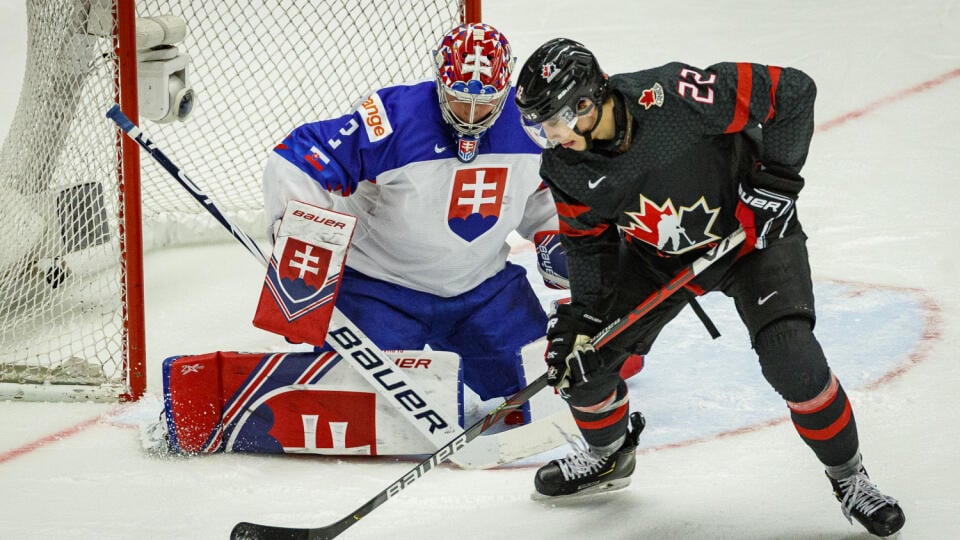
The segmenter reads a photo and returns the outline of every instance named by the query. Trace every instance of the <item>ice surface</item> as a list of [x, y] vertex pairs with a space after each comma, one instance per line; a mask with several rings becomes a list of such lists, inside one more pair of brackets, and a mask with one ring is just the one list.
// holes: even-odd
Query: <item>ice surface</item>
[[[960, 166], [960, 91], [960, 8], [956, 2], [751, 2], [483, 1], [485, 19], [507, 33], [521, 62], [540, 43], [559, 34], [577, 39], [594, 50], [607, 71], [620, 72], [680, 60], [703, 66], [720, 60], [754, 61], [803, 68], [818, 81], [818, 130], [804, 174], [808, 180], [799, 207], [808, 234], [820, 308], [819, 336], [854, 403], [866, 465], [882, 489], [899, 498], [907, 516], [903, 539], [960, 538], [960, 468], [957, 449], [960, 431], [955, 415], [960, 302], [956, 278], [960, 269], [954, 210]], [[237, 520], [316, 527], [342, 518], [407, 471], [415, 462], [384, 459], [220, 455], [191, 459], [158, 459], [143, 454], [133, 422], [157, 409], [159, 363], [168, 355], [223, 350], [279, 350], [285, 343], [250, 326], [263, 268], [240, 247], [227, 243], [148, 255], [146, 262], [150, 396], [138, 405], [0, 403], [0, 538], [110, 539], [224, 538]], [[574, 504], [532, 502], [532, 467], [470, 472], [442, 466], [345, 532], [344, 538], [445, 539], [449, 538], [768, 539], [868, 538], [859, 527], [847, 524], [812, 453], [801, 443], [772, 391], [765, 385], [723, 296], [703, 302], [725, 336], [713, 344], [692, 317], [683, 317], [667, 329], [642, 374], [632, 384], [634, 406], [647, 412], [649, 422], [633, 483], [627, 490]], [[15, 0], [0, 5], [5, 25], [3, 65], [8, 82], [0, 87], [0, 138], [14, 112], [26, 48], [24, 2]]]

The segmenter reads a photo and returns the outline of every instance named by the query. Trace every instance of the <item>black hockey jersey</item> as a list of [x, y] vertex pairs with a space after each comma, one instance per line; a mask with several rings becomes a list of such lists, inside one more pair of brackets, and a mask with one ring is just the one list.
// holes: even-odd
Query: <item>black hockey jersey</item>
[[738, 185], [757, 160], [799, 172], [806, 158], [813, 129], [813, 109], [816, 91], [813, 81], [800, 70], [745, 63], [720, 63], [701, 70], [682, 63], [670, 63], [662, 67], [610, 77], [611, 88], [622, 97], [633, 119], [632, 141], [626, 151], [616, 156], [595, 151], [579, 152], [559, 147], [544, 151], [540, 173], [553, 192], [569, 263], [571, 290], [574, 300], [603, 312], [598, 303], [612, 292], [618, 250], [626, 249], [640, 256], [658, 276], [670, 276], [736, 229], [735, 209], [738, 199]]

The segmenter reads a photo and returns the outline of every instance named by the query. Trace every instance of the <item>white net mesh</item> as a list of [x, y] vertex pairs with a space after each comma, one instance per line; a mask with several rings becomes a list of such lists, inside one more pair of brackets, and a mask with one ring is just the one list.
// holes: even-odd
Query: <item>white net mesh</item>
[[[119, 236], [118, 162], [114, 126], [103, 115], [116, 99], [114, 42], [111, 36], [114, 0], [27, 0], [29, 49], [20, 102], [0, 155], [0, 234], [5, 247], [0, 256], [0, 395], [24, 396], [40, 387], [72, 396], [91, 397], [85, 388], [98, 387], [115, 396], [125, 391], [123, 269]], [[393, 2], [366, 0], [272, 0], [268, 2], [236, 2], [232, 0], [138, 0], [135, 7], [139, 17], [175, 15], [186, 19], [187, 35], [178, 48], [191, 57], [189, 82], [198, 96], [191, 116], [183, 123], [157, 124], [144, 120], [141, 125], [154, 141], [235, 220], [252, 234], [262, 234], [260, 172], [268, 151], [297, 124], [343, 114], [367, 91], [382, 85], [428, 77], [432, 68], [429, 52], [441, 35], [458, 22], [463, 0], [404, 0]], [[141, 169], [144, 244], [147, 249], [230, 238], [166, 172], [144, 154]]]

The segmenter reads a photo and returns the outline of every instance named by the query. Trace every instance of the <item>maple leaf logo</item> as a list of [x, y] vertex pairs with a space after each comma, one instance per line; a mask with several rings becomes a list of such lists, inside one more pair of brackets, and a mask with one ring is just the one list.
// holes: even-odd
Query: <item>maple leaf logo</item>
[[627, 226], [617, 226], [627, 241], [638, 240], [653, 246], [661, 251], [672, 254], [680, 254], [711, 243], [721, 238], [711, 231], [720, 209], [710, 209], [703, 197], [691, 206], [681, 206], [678, 213], [669, 197], [664, 204], [658, 206], [641, 194], [640, 199], [640, 212], [625, 212], [631, 223]]
[[721, 239], [722, 237], [712, 232], [713, 226], [719, 213], [719, 208], [714, 209], [710, 209], [702, 196], [697, 202], [690, 206], [686, 207], [681, 207], [679, 220], [681, 224], [687, 225], [686, 230], [687, 239], [692, 243], [689, 247], [676, 252], [681, 253], [696, 248], [701, 247]]
[[659, 225], [665, 216], [675, 216], [676, 212], [669, 198], [662, 206], [658, 206], [641, 194], [640, 199], [640, 212], [626, 212], [632, 223], [626, 227], [618, 225], [618, 229], [629, 240], [636, 239], [655, 246], [659, 246]]
[[664, 92], [662, 87], [659, 83], [655, 83], [651, 88], [643, 90], [639, 99], [638, 98], [638, 103], [643, 106], [646, 111], [653, 106], [661, 107], [664, 101]]

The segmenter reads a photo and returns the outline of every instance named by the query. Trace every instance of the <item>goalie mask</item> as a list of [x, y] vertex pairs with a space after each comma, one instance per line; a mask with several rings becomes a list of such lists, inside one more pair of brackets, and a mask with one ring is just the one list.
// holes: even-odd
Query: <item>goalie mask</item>
[[496, 121], [503, 109], [508, 92], [511, 74], [515, 60], [506, 37], [493, 27], [482, 23], [470, 23], [455, 28], [445, 35], [434, 53], [437, 89], [441, 112], [444, 119], [457, 132], [458, 158], [464, 162], [471, 162], [476, 156], [476, 149], [479, 137]]
[[[590, 133], [599, 122], [603, 101], [608, 91], [607, 77], [592, 53], [581, 44], [566, 38], [556, 38], [540, 46], [521, 67], [518, 77], [515, 100], [522, 117], [523, 126], [530, 137], [542, 147], [547, 148], [554, 146], [547, 133], [552, 128], [556, 129], [565, 127], [586, 138], [589, 147], [591, 140]], [[599, 113], [591, 129], [581, 131], [576, 126], [578, 118], [589, 113], [596, 108]]]

